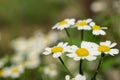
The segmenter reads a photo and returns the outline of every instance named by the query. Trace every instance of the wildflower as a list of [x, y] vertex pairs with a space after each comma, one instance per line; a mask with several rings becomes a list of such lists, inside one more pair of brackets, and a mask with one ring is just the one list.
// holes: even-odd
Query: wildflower
[[14, 64], [16, 64], [22, 62], [24, 59], [23, 55], [20, 54], [22, 53], [18, 53], [14, 54], [11, 58], [11, 62]]
[[26, 62], [25, 63], [25, 67], [29, 69], [33, 69], [38, 67], [40, 63], [40, 61], [39, 57], [34, 57], [34, 55], [32, 59], [32, 57], [28, 58]]
[[98, 47], [98, 51], [102, 53], [109, 54], [113, 56], [114, 56], [114, 55], [119, 53], [119, 50], [112, 47], [114, 47], [118, 44], [116, 43], [111, 43], [111, 41], [106, 41], [104, 42], [100, 42], [100, 45]]
[[79, 74], [77, 75], [75, 76], [77, 77], [70, 79], [70, 76], [68, 75], [65, 76], [65, 80], [86, 80], [86, 77]]
[[51, 48], [47, 48], [44, 50], [46, 51], [42, 53], [45, 55], [47, 55], [52, 53], [53, 54], [53, 58], [57, 58], [61, 56], [63, 53], [67, 52], [69, 48], [68, 48], [67, 44], [69, 43], [66, 43], [60, 42], [58, 45]]
[[6, 78], [10, 76], [10, 68], [8, 67], [6, 67], [0, 70], [0, 77], [2, 77]]
[[98, 25], [97, 25], [93, 22], [91, 22], [90, 24], [92, 27], [92, 31], [93, 29], [92, 33], [95, 35], [106, 35], [106, 32], [102, 29], [107, 29], [107, 27], [102, 27]]
[[19, 37], [21, 38], [18, 38], [14, 40], [11, 41], [11, 46], [15, 51], [17, 53], [24, 53], [26, 50], [28, 46], [27, 43], [27, 39], [23, 37]]
[[92, 20], [93, 19], [87, 19], [85, 20], [78, 20], [76, 24], [74, 25], [76, 26], [78, 30], [91, 30], [91, 28], [89, 24]]
[[73, 25], [74, 25], [75, 21], [75, 19], [64, 19], [64, 20], [59, 22], [56, 24], [54, 24], [56, 25], [51, 28], [53, 29], [57, 28], [59, 30], [63, 30], [64, 28], [68, 28]]
[[10, 76], [13, 78], [17, 78], [21, 75], [20, 74], [24, 72], [24, 68], [20, 66], [12, 66], [10, 69]]
[[56, 76], [58, 74], [57, 70], [57, 66], [53, 64], [50, 65], [44, 68], [44, 72], [45, 74], [50, 76], [51, 77]]
[[81, 44], [81, 47], [80, 48], [76, 46], [75, 45], [71, 46], [71, 50], [69, 54], [67, 54], [67, 56], [74, 59], [75, 60], [86, 59], [90, 61], [95, 60], [97, 55], [100, 55], [100, 51], [99, 53], [97, 49], [97, 44], [90, 42], [83, 41]]

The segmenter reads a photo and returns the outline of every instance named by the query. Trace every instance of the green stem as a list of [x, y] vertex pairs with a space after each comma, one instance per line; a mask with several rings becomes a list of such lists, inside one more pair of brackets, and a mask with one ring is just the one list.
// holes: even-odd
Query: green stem
[[71, 44], [73, 44], [73, 42], [69, 32], [66, 27], [65, 30], [65, 31], [69, 39]]
[[84, 35], [84, 31], [82, 30], [81, 30], [81, 42], [82, 42], [84, 38], [83, 33]]
[[96, 77], [99, 71], [104, 58], [105, 54], [103, 53], [102, 52], [101, 57], [96, 71], [91, 79], [92, 80], [96, 80]]
[[[83, 61], [82, 58], [79, 63], [79, 73], [83, 75], [82, 65]], [[82, 42], [84, 37], [83, 36], [83, 30], [81, 30], [80, 34], [81, 34], [80, 38], [81, 36], [81, 42]]]
[[80, 65], [79, 69], [79, 73], [82, 75], [83, 75], [82, 66], [83, 60], [81, 58], [80, 62], [79, 67]]
[[62, 64], [66, 70], [70, 75], [72, 77], [74, 77], [67, 67], [66, 66], [64, 62], [60, 56], [59, 59]]

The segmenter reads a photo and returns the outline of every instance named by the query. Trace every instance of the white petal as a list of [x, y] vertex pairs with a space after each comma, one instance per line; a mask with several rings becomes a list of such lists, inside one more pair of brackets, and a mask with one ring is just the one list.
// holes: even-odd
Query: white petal
[[81, 46], [82, 48], [93, 49], [97, 49], [98, 45], [97, 44], [92, 42], [82, 41]]
[[91, 27], [89, 26], [84, 26], [83, 29], [86, 30], [91, 30]]
[[98, 51], [98, 48], [94, 49], [89, 49], [89, 54], [92, 55], [97, 56], [101, 54], [102, 53]]
[[106, 35], [106, 32], [102, 30], [100, 30], [100, 34], [102, 35]]
[[69, 53], [71, 54], [66, 54], [67, 56], [71, 58], [76, 57], [78, 56], [74, 53]]
[[105, 43], [108, 45], [112, 44], [111, 43], [111, 41], [106, 41]]
[[93, 33], [95, 35], [99, 35], [100, 33], [100, 31], [98, 30], [93, 30], [92, 34]]
[[106, 27], [101, 27], [101, 29], [109, 29]]
[[88, 45], [88, 42], [86, 41], [82, 41], [81, 46], [82, 48], [86, 48], [86, 45]]
[[45, 48], [45, 51], [51, 51], [51, 48]]
[[75, 50], [79, 48], [75, 45], [72, 45], [71, 48], [73, 50]]
[[113, 43], [110, 45], [110, 49], [111, 48], [117, 45], [117, 43]]
[[94, 26], [95, 24], [96, 23], [92, 22], [91, 21], [90, 26]]
[[54, 24], [56, 25], [51, 28], [54, 29], [58, 27], [58, 23], [56, 24]]
[[66, 80], [70, 80], [70, 76], [68, 75], [66, 75], [65, 78]]
[[119, 52], [119, 50], [117, 49], [111, 49], [109, 53], [111, 55], [118, 54]]
[[50, 52], [43, 52], [44, 55], [48, 55], [52, 53]]
[[82, 58], [78, 57], [74, 57], [73, 59], [76, 61], [80, 60]]
[[79, 27], [78, 25], [77, 29], [80, 30], [84, 30], [84, 28], [83, 27]]
[[86, 22], [88, 23], [92, 21], [92, 19], [87, 19]]
[[107, 41], [103, 42], [100, 42], [100, 45], [105, 45], [110, 47], [111, 41]]
[[61, 42], [57, 45], [60, 46], [61, 46], [65, 43]]
[[61, 56], [63, 54], [60, 52], [55, 53], [53, 54], [53, 58], [57, 58]]
[[75, 80], [86, 80], [86, 77], [79, 74], [75, 77]]
[[96, 60], [96, 57], [91, 55], [90, 55], [85, 58], [90, 61]]
[[75, 19], [69, 19], [68, 22], [70, 25], [74, 25], [75, 23]]

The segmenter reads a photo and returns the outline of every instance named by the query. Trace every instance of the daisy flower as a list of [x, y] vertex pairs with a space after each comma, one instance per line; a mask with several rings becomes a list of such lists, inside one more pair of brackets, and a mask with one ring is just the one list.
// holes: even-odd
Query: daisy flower
[[90, 61], [95, 60], [97, 55], [100, 55], [100, 51], [99, 53], [97, 49], [97, 44], [90, 42], [83, 41], [81, 44], [81, 47], [74, 46], [76, 45], [71, 46], [71, 50], [69, 54], [66, 55], [71, 58], [72, 58], [77, 61], [78, 60], [82, 59], [86, 59]]
[[44, 68], [44, 72], [45, 74], [51, 76], [49, 77], [53, 77], [57, 75], [58, 74], [57, 70], [57, 66], [54, 64], [52, 64]]
[[61, 21], [56, 24], [54, 24], [56, 25], [52, 27], [52, 29], [56, 29], [57, 28], [59, 30], [64, 30], [62, 29], [67, 28], [75, 24], [75, 19], [65, 19]]
[[76, 24], [74, 25], [76, 26], [78, 30], [91, 30], [91, 28], [89, 24], [92, 20], [93, 19], [87, 19], [85, 20], [78, 20]]
[[6, 67], [0, 70], [0, 77], [6, 78], [10, 76], [10, 68], [8, 67]]
[[24, 72], [24, 68], [20, 66], [12, 66], [10, 69], [10, 76], [15, 79], [16, 78], [20, 77], [20, 74]]
[[43, 53], [44, 55], [53, 54], [53, 58], [57, 58], [61, 56], [61, 55], [69, 50], [68, 46], [69, 48], [69, 46], [66, 45], [69, 43], [66, 43], [60, 42], [58, 45], [51, 48], [46, 48], [44, 52]]
[[118, 44], [116, 43], [111, 43], [111, 41], [106, 41], [104, 42], [100, 42], [100, 45], [98, 47], [98, 51], [102, 53], [109, 54], [113, 56], [114, 56], [114, 55], [119, 53], [119, 50], [112, 47], [114, 47]]
[[106, 32], [102, 29], [107, 29], [107, 27], [102, 27], [98, 25], [97, 25], [93, 22], [91, 22], [90, 25], [91, 26], [93, 31], [91, 32], [95, 35], [106, 35]]
[[79, 74], [77, 75], [75, 76], [77, 77], [70, 79], [70, 76], [68, 75], [65, 76], [65, 80], [86, 80], [86, 77]]
[[40, 64], [40, 60], [38, 56], [36, 57], [33, 56], [33, 57], [28, 58], [25, 63], [25, 67], [29, 69], [33, 69], [37, 68]]

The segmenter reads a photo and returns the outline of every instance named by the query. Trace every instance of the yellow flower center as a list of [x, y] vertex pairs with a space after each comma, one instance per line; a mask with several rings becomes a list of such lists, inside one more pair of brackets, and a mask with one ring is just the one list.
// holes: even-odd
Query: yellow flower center
[[67, 21], [63, 20], [64, 21], [59, 22], [59, 26], [61, 26], [67, 24]]
[[106, 52], [110, 51], [110, 47], [105, 45], [102, 45], [98, 47], [98, 51], [101, 52]]
[[88, 25], [87, 22], [83, 21], [82, 22], [78, 22], [77, 21], [76, 26], [87, 26]]
[[2, 70], [0, 70], [0, 77], [3, 75], [4, 71]]
[[88, 56], [89, 55], [89, 51], [87, 49], [83, 48], [79, 48], [76, 50], [76, 54], [81, 57]]
[[95, 25], [91, 28], [93, 28], [93, 30], [101, 30], [101, 27], [97, 25]]
[[59, 46], [55, 46], [57, 47], [53, 47], [51, 50], [52, 53], [61, 52], [63, 51], [63, 48]]
[[12, 73], [18, 73], [19, 71], [19, 69], [17, 68], [13, 68], [12, 71]]

